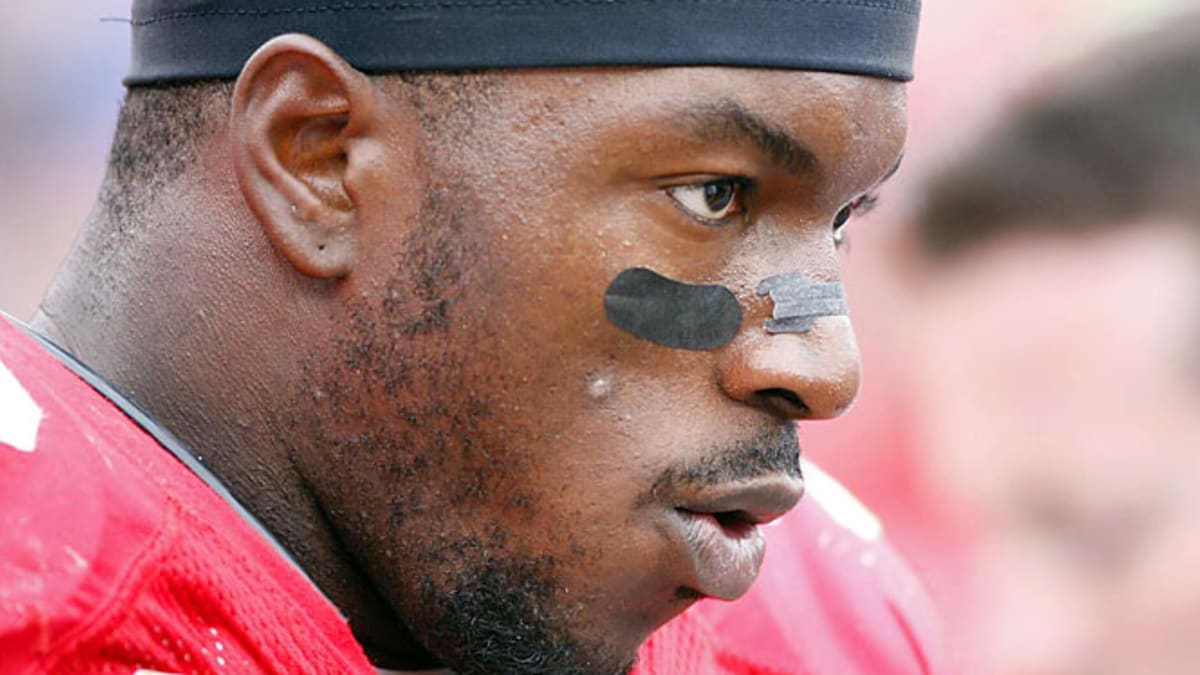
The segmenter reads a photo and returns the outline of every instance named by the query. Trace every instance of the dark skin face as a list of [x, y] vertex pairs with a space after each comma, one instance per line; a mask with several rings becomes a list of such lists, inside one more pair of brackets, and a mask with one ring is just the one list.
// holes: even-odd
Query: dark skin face
[[[773, 307], [754, 290], [764, 277], [794, 271], [825, 282], [840, 278], [833, 230], [838, 213], [895, 167], [904, 139], [904, 89], [896, 82], [837, 74], [731, 68], [577, 69], [497, 73], [485, 103], [451, 139], [422, 128], [414, 100], [379, 87], [314, 40], [293, 36], [275, 41], [252, 57], [235, 90], [227, 145], [218, 139], [203, 163], [213, 171], [204, 189], [223, 188], [232, 163], [244, 204], [205, 199], [227, 224], [211, 230], [233, 238], [258, 227], [246, 246], [218, 245], [234, 262], [195, 269], [259, 268], [257, 281], [210, 280], [210, 316], [239, 316], [237, 351], [199, 334], [187, 351], [224, 369], [171, 370], [196, 389], [193, 408], [206, 408], [205, 391], [221, 391], [228, 414], [195, 414], [153, 401], [181, 400], [149, 376], [141, 383], [97, 354], [90, 360], [130, 389], [198, 451], [278, 535], [343, 611], [375, 662], [392, 668], [446, 664], [462, 672], [610, 673], [625, 670], [648, 635], [703, 595], [738, 597], [759, 559], [699, 564], [681, 517], [708, 522], [728, 540], [753, 540], [752, 523], [785, 512], [799, 496], [795, 420], [834, 418], [849, 406], [859, 387], [859, 359], [848, 317], [823, 317], [809, 333], [769, 335], [762, 327]], [[639, 340], [605, 320], [604, 291], [617, 273], [644, 266], [682, 282], [726, 285], [745, 311], [741, 330], [730, 344], [708, 352], [673, 349]], [[269, 264], [256, 263], [263, 231], [275, 252]], [[209, 449], [216, 419], [228, 441]]]
[[[858, 387], [858, 359], [848, 318], [825, 317], [810, 334], [770, 336], [761, 327], [771, 308], [753, 289], [766, 276], [794, 270], [825, 281], [839, 278], [832, 225], [839, 209], [876, 183], [895, 164], [903, 140], [901, 86], [840, 75], [706, 68], [639, 71], [554, 71], [505, 75], [504, 89], [453, 154], [434, 161], [417, 232], [388, 228], [391, 214], [364, 195], [360, 217], [380, 222], [361, 243], [355, 271], [344, 281], [348, 332], [311, 352], [300, 402], [309, 401], [300, 465], [358, 564], [420, 639], [457, 667], [492, 672], [533, 668], [519, 649], [510, 663], [497, 661], [505, 626], [541, 647], [535, 661], [547, 672], [618, 672], [649, 633], [705, 593], [739, 595], [697, 580], [672, 528], [673, 509], [709, 494], [752, 484], [789, 484], [797, 455], [790, 420], [833, 418], [849, 405]], [[603, 289], [621, 270], [639, 265], [694, 283], [721, 283], [735, 291], [747, 313], [736, 341], [716, 351], [688, 352], [639, 341], [604, 320]], [[462, 616], [498, 627], [471, 635]]]

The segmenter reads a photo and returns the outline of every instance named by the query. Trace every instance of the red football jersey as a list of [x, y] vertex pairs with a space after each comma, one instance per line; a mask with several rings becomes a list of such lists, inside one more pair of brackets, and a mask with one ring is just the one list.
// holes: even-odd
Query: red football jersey
[[132, 673], [143, 670], [177, 673], [375, 673], [338, 611], [259, 531], [117, 408], [36, 343], [0, 317], [0, 672], [15, 675], [29, 673]]
[[[139, 670], [178, 673], [374, 673], [342, 616], [253, 520], [202, 480], [122, 411], [43, 347], [0, 318], [0, 673], [135, 673]], [[798, 509], [767, 529], [768, 553], [759, 581], [745, 598], [733, 603], [705, 601], [658, 631], [641, 651], [637, 674], [759, 673], [904, 675], [943, 672], [933, 614], [912, 575], [878, 538], [878, 524], [830, 479], [808, 466], [809, 494]]]

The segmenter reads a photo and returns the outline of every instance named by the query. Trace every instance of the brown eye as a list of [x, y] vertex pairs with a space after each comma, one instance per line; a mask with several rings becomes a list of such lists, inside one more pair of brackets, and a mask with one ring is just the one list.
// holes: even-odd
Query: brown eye
[[704, 185], [704, 195], [707, 207], [712, 211], [725, 213], [733, 201], [736, 194], [736, 189], [734, 185], [726, 180], [719, 182], [708, 183]]
[[731, 218], [745, 213], [744, 196], [747, 180], [738, 178], [720, 178], [704, 182], [667, 188], [666, 192], [680, 207], [702, 223], [712, 226], [723, 226], [729, 224]]

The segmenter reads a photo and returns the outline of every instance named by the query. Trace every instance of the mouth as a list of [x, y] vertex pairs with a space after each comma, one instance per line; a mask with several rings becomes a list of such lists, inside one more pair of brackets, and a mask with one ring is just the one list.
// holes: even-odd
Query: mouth
[[800, 477], [772, 476], [708, 491], [674, 507], [673, 518], [679, 539], [688, 556], [689, 578], [681, 592], [729, 600], [733, 600], [746, 593], [757, 576], [765, 553], [765, 542], [759, 527], [778, 518], [794, 507], [803, 494], [804, 484]]

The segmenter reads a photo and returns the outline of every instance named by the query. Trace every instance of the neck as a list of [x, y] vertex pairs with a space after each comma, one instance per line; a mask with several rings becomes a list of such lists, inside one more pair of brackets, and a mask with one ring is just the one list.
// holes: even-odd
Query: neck
[[[222, 367], [220, 355], [205, 354], [203, 343], [221, 345], [222, 341], [195, 335], [188, 344], [170, 346], [155, 329], [132, 319], [129, 311], [81, 311], [79, 298], [84, 296], [60, 277], [29, 325], [66, 349], [142, 407], [152, 418], [179, 438], [187, 448], [287, 550], [320, 590], [342, 611], [369, 658], [378, 665], [403, 670], [436, 667], [437, 661], [417, 642], [354, 561], [322, 506], [290, 459], [286, 436], [267, 422], [271, 417], [255, 407], [271, 404], [268, 397], [251, 395], [265, 388], [212, 371], [238, 372]], [[195, 373], [198, 364], [208, 364], [207, 372]]]

